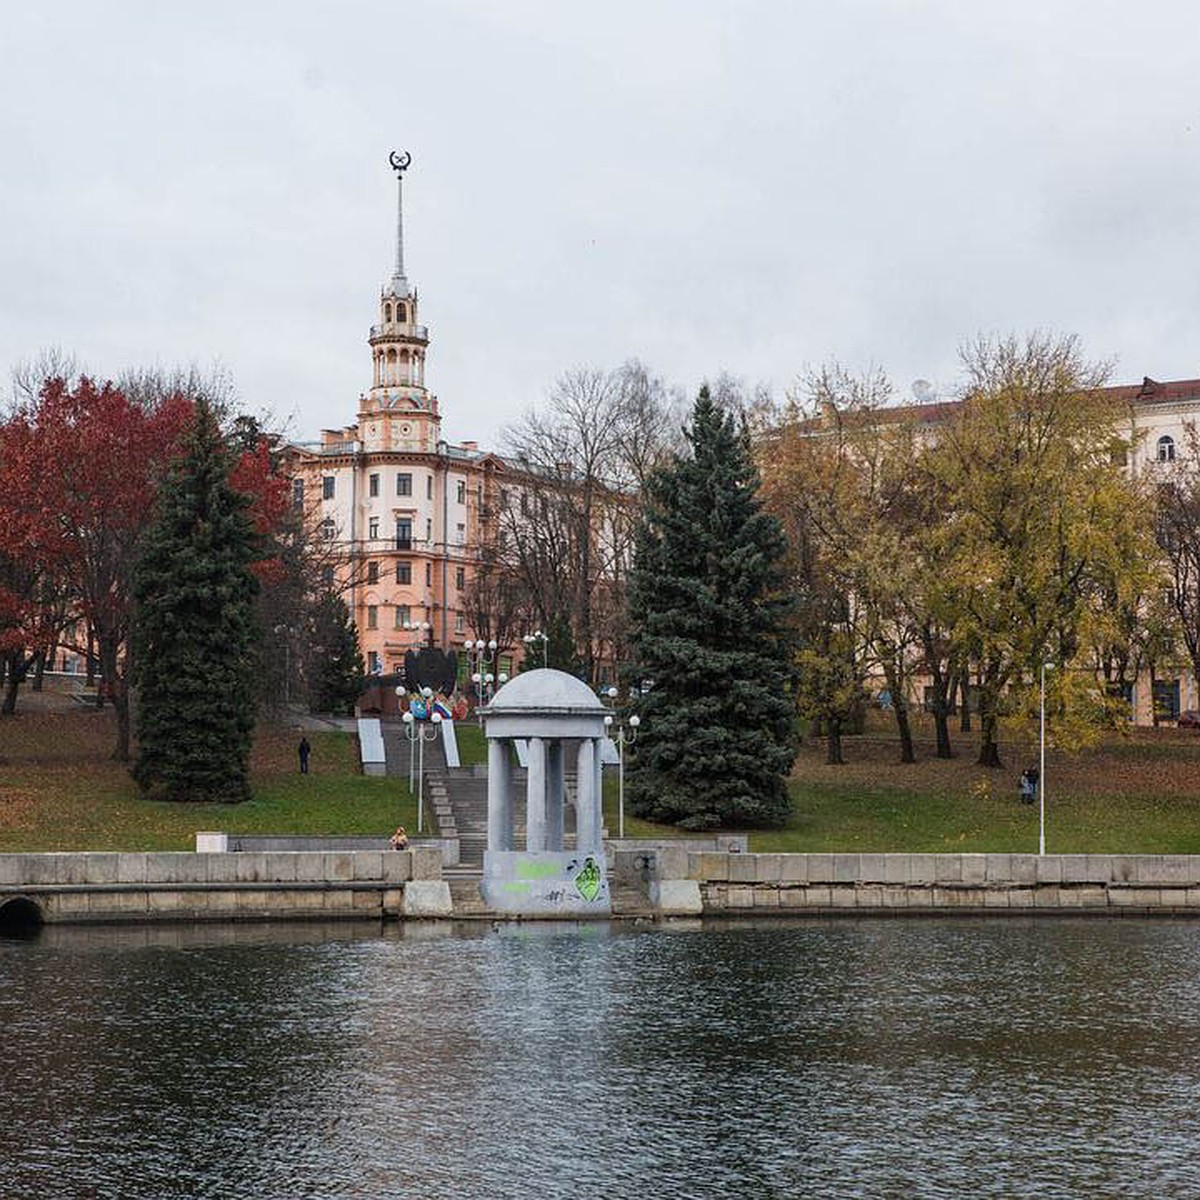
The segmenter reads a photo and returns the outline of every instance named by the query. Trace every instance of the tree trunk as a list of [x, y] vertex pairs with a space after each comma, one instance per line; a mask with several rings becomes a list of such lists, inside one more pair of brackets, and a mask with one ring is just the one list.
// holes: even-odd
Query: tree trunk
[[943, 707], [941, 711], [935, 710], [933, 714], [934, 718], [936, 743], [935, 758], [946, 760], [953, 758], [952, 744], [949, 733], [948, 712]]
[[827, 748], [826, 765], [844, 765], [844, 758], [842, 752], [841, 729], [841, 720], [839, 716], [826, 720]]
[[972, 732], [972, 725], [970, 709], [970, 678], [968, 670], [964, 670], [959, 677], [960, 707], [960, 731], [965, 733]]
[[15, 714], [20, 681], [19, 674], [15, 671], [10, 663], [5, 679], [3, 700], [0, 704], [0, 716], [11, 716]]
[[90, 688], [96, 685], [96, 667], [95, 638], [93, 628], [89, 620], [87, 627], [86, 677], [86, 686]]
[[981, 737], [980, 752], [977, 765], [993, 768], [999, 768], [1003, 766], [998, 750], [997, 735], [998, 722], [994, 713], [990, 711], [981, 712]]
[[118, 677], [118, 657], [116, 639], [102, 634], [99, 638], [100, 664], [102, 671], [101, 692], [106, 695], [116, 711], [117, 723], [116, 739], [112, 756], [115, 761], [127, 763], [130, 759], [131, 733], [128, 694], [122, 679]]
[[885, 679], [891, 695], [893, 709], [901, 746], [901, 763], [910, 764], [916, 761], [906, 696], [904, 690], [904, 680], [899, 670], [892, 666], [884, 666]]
[[40, 692], [43, 690], [44, 678], [47, 662], [49, 656], [46, 651], [42, 651], [37, 654], [35, 661], [33, 682], [30, 689], [35, 692]]

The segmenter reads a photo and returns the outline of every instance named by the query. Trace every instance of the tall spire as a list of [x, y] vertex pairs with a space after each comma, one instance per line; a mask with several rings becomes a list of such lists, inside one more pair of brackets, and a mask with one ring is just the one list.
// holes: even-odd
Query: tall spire
[[397, 227], [396, 260], [395, 268], [389, 291], [398, 296], [408, 296], [411, 292], [405, 275], [403, 253], [403, 174], [411, 163], [412, 155], [408, 152], [400, 152], [392, 151], [388, 161], [397, 174]]

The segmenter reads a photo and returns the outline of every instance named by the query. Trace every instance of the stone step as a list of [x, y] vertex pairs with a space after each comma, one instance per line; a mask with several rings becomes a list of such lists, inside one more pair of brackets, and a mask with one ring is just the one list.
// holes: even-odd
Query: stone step
[[493, 915], [481, 896], [479, 888], [479, 878], [458, 877], [449, 879], [449, 883], [454, 916], [462, 918], [485, 918]]

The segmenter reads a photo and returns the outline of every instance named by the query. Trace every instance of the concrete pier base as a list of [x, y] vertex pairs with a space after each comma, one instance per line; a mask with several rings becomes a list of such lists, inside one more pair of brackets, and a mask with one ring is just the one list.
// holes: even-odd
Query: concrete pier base
[[604, 856], [564, 851], [489, 851], [485, 852], [481, 893], [488, 908], [496, 912], [535, 917], [577, 917], [602, 918], [611, 915], [611, 901]]

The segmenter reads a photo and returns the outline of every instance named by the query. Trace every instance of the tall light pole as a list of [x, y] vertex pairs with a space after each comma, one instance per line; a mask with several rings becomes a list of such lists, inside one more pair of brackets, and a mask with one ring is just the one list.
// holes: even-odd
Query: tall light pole
[[494, 677], [486, 669], [495, 662], [498, 644], [495, 639], [485, 642], [482, 638], [473, 642], [468, 639], [463, 647], [468, 659], [468, 676], [475, 686], [477, 698], [477, 709], [483, 705], [485, 685], [490, 686], [494, 681]]
[[1041, 665], [1040, 680], [1040, 755], [1038, 784], [1039, 806], [1039, 855], [1045, 855], [1046, 849], [1045, 823], [1045, 677], [1047, 668], [1054, 669], [1054, 662], [1043, 661]]
[[406, 735], [410, 741], [410, 792], [412, 776], [412, 748], [418, 748], [417, 782], [418, 814], [417, 819], [417, 833], [423, 832], [423, 771], [424, 745], [427, 740], [432, 741], [437, 737], [442, 719], [441, 713], [433, 713], [428, 722], [417, 720], [410, 710], [403, 714]]
[[543, 652], [543, 668], [548, 667], [548, 634], [540, 630], [537, 630], [530, 634], [524, 635], [522, 639], [527, 648], [527, 652], [531, 652], [532, 646], [540, 640]]
[[[628, 726], [612, 715], [604, 717], [605, 726], [616, 746], [618, 754], [618, 838], [624, 838], [624, 756], [625, 746], [634, 743], [641, 720], [636, 714], [628, 717]], [[618, 693], [616, 687], [609, 687], [607, 694], [609, 699], [615, 701]], [[613, 732], [615, 725], [615, 737]]]

